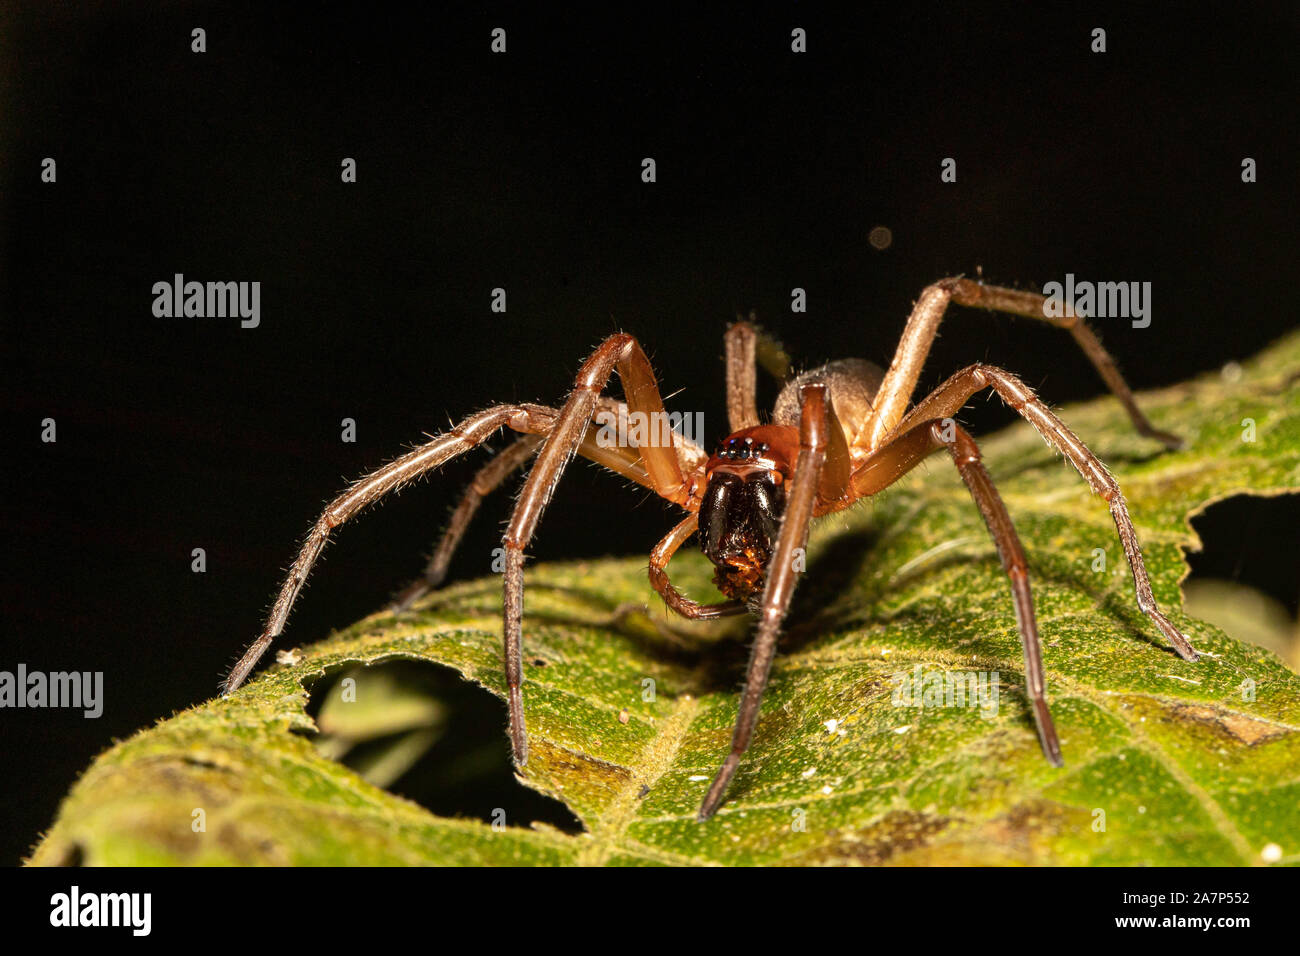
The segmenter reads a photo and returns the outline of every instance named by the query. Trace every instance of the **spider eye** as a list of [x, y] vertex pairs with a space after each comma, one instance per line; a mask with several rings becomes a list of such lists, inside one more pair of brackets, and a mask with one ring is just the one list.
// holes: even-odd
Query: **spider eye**
[[764, 457], [769, 453], [770, 447], [769, 443], [756, 441], [753, 437], [737, 437], [733, 436], [723, 440], [718, 446], [717, 455], [724, 458], [735, 461], [748, 461]]

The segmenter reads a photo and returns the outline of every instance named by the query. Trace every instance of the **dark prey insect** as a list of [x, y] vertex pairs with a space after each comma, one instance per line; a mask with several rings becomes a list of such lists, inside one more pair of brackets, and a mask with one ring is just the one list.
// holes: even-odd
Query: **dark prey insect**
[[[1071, 462], [1109, 509], [1131, 568], [1138, 606], [1185, 660], [1199, 658], [1189, 641], [1157, 608], [1124, 497], [1111, 473], [1020, 379], [997, 367], [977, 363], [958, 372], [908, 410], [909, 401], [945, 310], [951, 302], [1038, 319], [1068, 329], [1141, 433], [1176, 449], [1181, 441], [1149, 423], [1107, 352], [1081, 317], [1049, 317], [1040, 296], [954, 277], [927, 287], [914, 307], [888, 370], [858, 359], [839, 360], [792, 378], [781, 346], [746, 321], [731, 325], [725, 336], [727, 406], [731, 432], [712, 456], [678, 433], [638, 442], [601, 440], [596, 418], [603, 412], [661, 421], [665, 410], [651, 366], [636, 339], [622, 332], [608, 337], [585, 362], [563, 407], [520, 404], [491, 406], [360, 480], [326, 507], [292, 566], [262, 632], [227, 677], [225, 694], [240, 686], [282, 627], [307, 575], [333, 529], [385, 494], [481, 444], [503, 427], [523, 434], [481, 469], [457, 509], [422, 580], [405, 590], [395, 606], [402, 609], [442, 581], [453, 553], [481, 500], [515, 470], [536, 456], [504, 536], [504, 648], [510, 736], [515, 763], [523, 767], [529, 756], [522, 695], [523, 555], [567, 462], [577, 453], [653, 491], [688, 513], [650, 552], [649, 580], [671, 609], [686, 618], [703, 619], [744, 612], [752, 602], [758, 621], [730, 750], [700, 806], [700, 821], [715, 814], [751, 740], [811, 521], [885, 489], [938, 449], [946, 449], [984, 518], [1010, 582], [1025, 661], [1026, 686], [1043, 754], [1055, 766], [1063, 765], [1059, 743], [1045, 697], [1045, 678], [1024, 550], [972, 437], [952, 420], [974, 393], [990, 387]], [[666, 569], [673, 554], [697, 531], [726, 602], [703, 605], [684, 597], [671, 583]], [[784, 383], [768, 424], [761, 421], [754, 401], [758, 363]], [[601, 394], [616, 369], [625, 395], [621, 403]]]

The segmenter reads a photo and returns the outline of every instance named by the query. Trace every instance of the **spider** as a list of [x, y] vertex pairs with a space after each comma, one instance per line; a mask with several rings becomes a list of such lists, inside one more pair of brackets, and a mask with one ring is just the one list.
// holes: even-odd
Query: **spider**
[[[716, 813], [751, 741], [812, 519], [842, 510], [888, 487], [937, 450], [946, 449], [986, 523], [1009, 581], [1024, 655], [1027, 693], [1043, 755], [1055, 767], [1064, 763], [1045, 695], [1045, 679], [1025, 552], [973, 438], [952, 419], [975, 393], [988, 387], [1035, 427], [1107, 503], [1131, 569], [1138, 606], [1186, 661], [1199, 659], [1189, 640], [1158, 610], [1121, 488], [1106, 467], [1019, 378], [997, 367], [977, 362], [955, 374], [908, 410], [909, 400], [947, 307], [952, 303], [1038, 319], [1069, 331], [1140, 432], [1175, 450], [1182, 442], [1148, 422], [1108, 353], [1082, 318], [1048, 316], [1043, 296], [957, 277], [930, 284], [915, 303], [888, 370], [859, 359], [840, 360], [793, 377], [782, 346], [750, 322], [739, 320], [725, 334], [726, 394], [730, 433], [712, 455], [676, 431], [636, 443], [628, 431], [617, 442], [601, 441], [596, 423], [608, 414], [640, 413], [653, 421], [666, 413], [654, 374], [639, 341], [625, 332], [610, 335], [582, 365], [571, 393], [560, 408], [525, 403], [489, 407], [356, 482], [324, 509], [290, 569], [262, 631], [222, 684], [225, 695], [239, 687], [284, 625], [294, 601], [333, 529], [379, 498], [483, 443], [503, 427], [523, 434], [480, 470], [456, 510], [422, 578], [399, 595], [392, 607], [400, 611], [443, 581], [452, 555], [483, 497], [535, 456], [503, 539], [503, 629], [510, 739], [515, 765], [525, 766], [529, 747], [522, 699], [523, 556], [566, 465], [576, 453], [680, 506], [687, 514], [650, 552], [649, 581], [671, 610], [689, 619], [708, 619], [752, 610], [758, 619], [731, 746], [697, 813], [701, 822]], [[678, 592], [666, 571], [673, 554], [697, 532], [725, 602], [701, 605]], [[760, 363], [783, 384], [767, 424], [758, 415], [755, 394]], [[616, 369], [624, 392], [623, 403], [601, 394]]]

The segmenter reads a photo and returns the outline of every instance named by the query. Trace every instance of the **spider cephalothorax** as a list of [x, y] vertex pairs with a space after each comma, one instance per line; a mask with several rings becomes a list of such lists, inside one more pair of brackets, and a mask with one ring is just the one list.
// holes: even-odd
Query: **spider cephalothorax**
[[[1132, 571], [1139, 607], [1187, 661], [1198, 655], [1186, 637], [1157, 608], [1123, 495], [1110, 472], [1027, 385], [1003, 369], [981, 363], [968, 366], [908, 409], [925, 358], [949, 303], [1003, 311], [1047, 322], [1069, 331], [1142, 433], [1177, 448], [1178, 438], [1154, 428], [1141, 412], [1113, 362], [1082, 318], [1055, 316], [1043, 296], [956, 278], [930, 285], [917, 302], [887, 371], [861, 359], [841, 359], [791, 378], [785, 350], [747, 321], [734, 324], [726, 334], [727, 407], [730, 433], [712, 457], [683, 434], [647, 441], [622, 435], [611, 445], [596, 421], [605, 413], [656, 421], [667, 414], [650, 364], [637, 340], [624, 332], [609, 336], [585, 362], [563, 407], [517, 404], [490, 406], [357, 482], [324, 509], [288, 574], [261, 634], [226, 678], [226, 694], [240, 686], [282, 627], [330, 533], [367, 505], [508, 428], [521, 435], [482, 468], [454, 513], [422, 581], [405, 590], [393, 606], [399, 612], [443, 581], [453, 554], [482, 498], [535, 457], [503, 539], [503, 638], [510, 739], [516, 765], [526, 765], [529, 749], [523, 702], [524, 553], [567, 463], [578, 454], [678, 505], [686, 514], [650, 552], [650, 584], [673, 611], [692, 620], [756, 610], [758, 622], [730, 751], [700, 804], [699, 820], [718, 810], [758, 722], [761, 699], [799, 574], [810, 523], [885, 490], [935, 452], [946, 449], [984, 518], [1009, 581], [1024, 653], [1026, 693], [1044, 756], [1057, 767], [1063, 760], [1047, 702], [1041, 650], [1024, 550], [972, 437], [952, 419], [975, 393], [989, 388], [1033, 425], [1077, 469], [1093, 491], [1107, 503]], [[666, 572], [673, 554], [697, 532], [726, 602], [702, 605], [679, 593]], [[761, 424], [755, 398], [757, 369], [761, 364], [783, 384], [767, 424]], [[624, 402], [600, 395], [615, 372], [622, 382]]]
[[746, 600], [761, 589], [767, 565], [778, 534], [785, 503], [785, 482], [798, 459], [798, 430], [789, 426], [767, 425], [743, 429], [725, 438], [707, 464], [707, 482], [699, 511], [700, 547], [715, 565], [714, 583], [722, 593], [733, 600]]

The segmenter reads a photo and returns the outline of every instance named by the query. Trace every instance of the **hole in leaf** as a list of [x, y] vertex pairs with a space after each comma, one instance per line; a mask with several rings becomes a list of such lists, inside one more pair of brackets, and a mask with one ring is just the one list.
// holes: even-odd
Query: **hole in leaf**
[[352, 769], [373, 784], [419, 804], [438, 816], [469, 818], [516, 827], [542, 822], [569, 834], [584, 832], [581, 823], [563, 803], [521, 785], [514, 776], [506, 734], [507, 716], [503, 702], [449, 668], [418, 661], [397, 660], [331, 673], [312, 687], [308, 712], [321, 732], [313, 738], [321, 752]]
[[1191, 573], [1183, 585], [1187, 613], [1217, 625], [1232, 636], [1272, 650], [1293, 666], [1300, 665], [1300, 626], [1296, 625], [1300, 602], [1300, 563], [1296, 557], [1300, 546], [1300, 495], [1262, 496], [1239, 495], [1214, 504], [1191, 520], [1204, 549], [1187, 554]]

